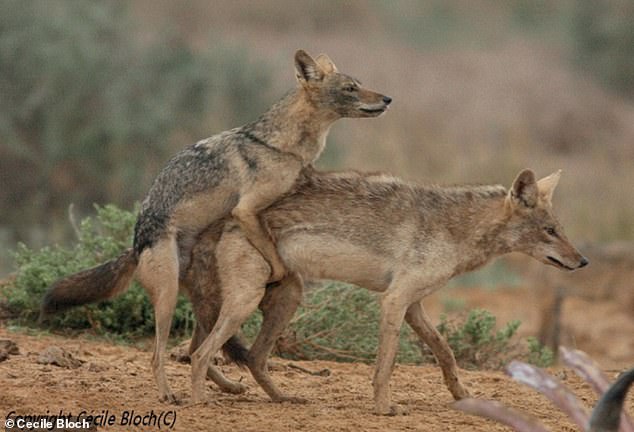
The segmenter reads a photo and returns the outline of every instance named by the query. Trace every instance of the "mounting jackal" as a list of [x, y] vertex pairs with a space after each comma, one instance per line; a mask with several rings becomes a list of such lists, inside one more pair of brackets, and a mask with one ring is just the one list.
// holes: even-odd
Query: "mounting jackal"
[[559, 177], [559, 172], [536, 181], [532, 170], [521, 171], [508, 192], [503, 186], [468, 186], [442, 187], [409, 185], [390, 176], [353, 173], [320, 173], [307, 169], [293, 192], [260, 213], [261, 220], [274, 233], [280, 255], [290, 272], [278, 285], [267, 284], [269, 267], [232, 221], [210, 227], [193, 249], [191, 267], [182, 280], [182, 286], [192, 297], [197, 324], [191, 344], [193, 400], [203, 400], [205, 375], [211, 355], [224, 344], [259, 305], [265, 314], [261, 330], [248, 355], [247, 364], [256, 380], [274, 401], [298, 401], [302, 399], [283, 394], [271, 381], [266, 369], [266, 361], [275, 341], [285, 328], [301, 300], [304, 279], [332, 279], [352, 283], [381, 293], [380, 343], [374, 380], [375, 412], [382, 414], [397, 414], [402, 408], [391, 404], [388, 384], [394, 363], [401, 326], [404, 319], [431, 349], [439, 362], [448, 388], [456, 400], [468, 395], [460, 380], [452, 351], [425, 313], [421, 300], [444, 285], [453, 277], [480, 267], [495, 257], [513, 251], [523, 252], [546, 264], [572, 271], [589, 263], [570, 243], [552, 211], [551, 198]]
[[175, 401], [164, 372], [165, 350], [177, 297], [180, 271], [188, 267], [192, 247], [203, 229], [216, 221], [231, 215], [241, 228], [249, 242], [267, 261], [267, 279], [274, 281], [282, 278], [286, 271], [269, 233], [260, 224], [258, 213], [292, 188], [302, 168], [311, 165], [324, 149], [327, 134], [333, 122], [344, 117], [375, 117], [387, 110], [392, 98], [363, 88], [357, 80], [339, 72], [328, 56], [321, 55], [315, 60], [300, 49], [295, 55], [297, 87], [252, 123], [210, 137], [184, 149], [169, 161], [154, 181], [142, 205], [135, 227], [133, 247], [114, 260], [59, 280], [50, 287], [43, 301], [42, 315], [77, 305], [112, 297], [126, 288], [134, 275], [150, 295], [155, 310], [156, 339], [152, 364], [161, 400]]
[[552, 348], [553, 352], [557, 352], [557, 347], [562, 344], [561, 339], [568, 336], [562, 327], [562, 311], [566, 298], [575, 297], [594, 302], [615, 302], [634, 319], [634, 242], [624, 241], [617, 241], [608, 243], [584, 243], [582, 247], [588, 258], [594, 264], [581, 274], [574, 273], [570, 274], [539, 269], [534, 266], [529, 266], [524, 276], [534, 288], [539, 306], [539, 329], [538, 336], [541, 343]]

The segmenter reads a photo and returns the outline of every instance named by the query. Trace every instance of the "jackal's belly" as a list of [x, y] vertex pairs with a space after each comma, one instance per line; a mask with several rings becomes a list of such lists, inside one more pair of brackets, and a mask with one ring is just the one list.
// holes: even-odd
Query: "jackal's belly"
[[391, 281], [393, 265], [388, 258], [379, 256], [366, 248], [348, 241], [329, 236], [304, 234], [294, 234], [280, 238], [278, 242], [278, 249], [282, 258], [289, 269], [300, 273], [305, 280], [327, 279], [336, 280], [355, 284], [376, 291], [384, 291]]

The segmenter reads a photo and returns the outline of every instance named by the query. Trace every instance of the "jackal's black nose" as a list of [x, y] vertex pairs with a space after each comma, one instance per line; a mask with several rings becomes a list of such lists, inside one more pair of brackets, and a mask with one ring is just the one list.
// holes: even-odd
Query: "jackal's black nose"
[[384, 104], [389, 105], [391, 103], [392, 99], [392, 98], [387, 96], [383, 96], [383, 99], [382, 100]]
[[588, 259], [586, 257], [582, 257], [579, 264], [578, 268], [581, 268], [587, 266], [589, 263]]

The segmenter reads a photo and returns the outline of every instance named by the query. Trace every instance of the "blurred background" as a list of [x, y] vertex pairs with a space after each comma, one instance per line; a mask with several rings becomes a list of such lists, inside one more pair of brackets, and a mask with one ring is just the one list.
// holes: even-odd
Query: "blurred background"
[[360, 79], [366, 86], [394, 97], [390, 110], [379, 119], [340, 120], [333, 128], [319, 167], [387, 171], [410, 180], [441, 183], [501, 183], [508, 186], [520, 168], [531, 167], [542, 177], [561, 167], [564, 173], [554, 201], [572, 240], [605, 241], [634, 238], [634, 2], [630, 0], [398, 0], [296, 1], [196, 0], [62, 1], [3, 0], [0, 4], [0, 276], [12, 271], [10, 252], [20, 240], [31, 247], [72, 241], [73, 233], [68, 214], [71, 203], [77, 218], [94, 213], [93, 204], [113, 203], [128, 210], [144, 197], [151, 181], [170, 156], [187, 144], [254, 119], [295, 84], [292, 55], [300, 47], [314, 55], [326, 52], [342, 71]]

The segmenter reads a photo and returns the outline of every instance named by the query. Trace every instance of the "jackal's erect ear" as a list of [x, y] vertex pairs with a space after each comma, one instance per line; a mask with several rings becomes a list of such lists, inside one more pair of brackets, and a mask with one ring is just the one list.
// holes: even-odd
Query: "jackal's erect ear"
[[537, 181], [537, 185], [540, 197], [543, 201], [549, 205], [552, 205], [552, 197], [555, 189], [559, 181], [561, 174], [561, 169], [554, 173]]
[[532, 208], [536, 206], [538, 199], [538, 188], [533, 171], [526, 169], [519, 173], [508, 193], [507, 200], [513, 207], [524, 206], [522, 207]]
[[298, 50], [295, 54], [295, 59], [296, 77], [300, 83], [305, 84], [314, 81], [320, 81], [324, 78], [325, 73], [321, 66], [307, 53], [303, 50]]
[[339, 72], [336, 66], [332, 60], [326, 54], [322, 53], [315, 59], [316, 62], [322, 69], [326, 74], [335, 73]]

